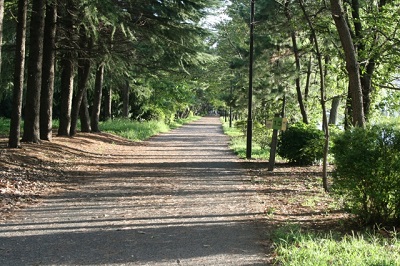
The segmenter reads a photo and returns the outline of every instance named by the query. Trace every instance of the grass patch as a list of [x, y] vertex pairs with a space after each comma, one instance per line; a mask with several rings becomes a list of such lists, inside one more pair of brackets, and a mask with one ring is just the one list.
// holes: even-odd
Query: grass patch
[[[178, 119], [170, 124], [168, 125], [163, 122], [155, 121], [149, 121], [141, 122], [133, 121], [129, 119], [121, 119], [109, 120], [105, 122], [100, 122], [100, 127], [102, 131], [109, 132], [134, 141], [138, 141], [146, 139], [159, 133], [167, 132], [168, 131], [179, 127], [183, 125], [202, 118], [199, 116], [191, 116], [185, 119]], [[0, 117], [0, 136], [8, 136], [10, 127], [10, 119]], [[56, 129], [59, 127], [59, 120], [53, 120], [53, 128]], [[21, 121], [21, 132], [23, 132], [23, 121]], [[80, 121], [78, 121], [77, 127], [80, 128]]]
[[143, 122], [133, 121], [129, 119], [121, 119], [109, 120], [105, 122], [101, 122], [100, 125], [101, 130], [126, 138], [133, 141], [139, 141], [147, 139], [157, 134], [167, 132], [172, 129], [182, 126], [184, 124], [191, 122], [200, 118], [199, 116], [194, 116], [186, 119], [180, 119], [174, 122], [169, 125], [161, 121], [145, 121]]
[[[228, 135], [231, 139], [230, 143], [230, 147], [240, 158], [245, 159], [246, 157], [246, 149], [247, 141], [245, 136], [240, 129], [239, 129], [235, 127], [234, 126], [230, 128], [229, 126], [229, 122], [223, 122], [223, 127], [224, 133]], [[269, 148], [267, 149], [262, 149], [253, 139], [252, 144], [252, 158], [257, 159], [269, 160]]]
[[373, 233], [368, 232], [342, 236], [336, 236], [332, 233], [324, 235], [302, 231], [297, 226], [289, 225], [281, 228], [276, 231], [274, 236], [274, 240], [276, 248], [276, 264], [281, 265], [301, 266], [308, 265], [358, 265], [377, 265], [386, 266], [400, 265], [400, 238], [394, 233], [389, 237], [384, 237], [377, 232]]

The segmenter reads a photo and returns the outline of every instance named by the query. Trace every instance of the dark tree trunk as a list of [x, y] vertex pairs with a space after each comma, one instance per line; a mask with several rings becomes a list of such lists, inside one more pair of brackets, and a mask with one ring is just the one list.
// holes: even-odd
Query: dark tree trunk
[[307, 69], [306, 84], [305, 86], [304, 101], [307, 103], [309, 95], [310, 83], [311, 79], [312, 61], [312, 55], [310, 55], [310, 58], [308, 62]]
[[76, 94], [73, 100], [72, 110], [71, 117], [71, 124], [70, 135], [73, 136], [76, 134], [77, 124], [78, 119], [80, 111], [82, 101], [83, 97], [86, 92], [87, 88], [87, 83], [89, 79], [91, 64], [90, 60], [86, 60], [82, 59], [80, 63], [78, 63], [78, 86]]
[[63, 10], [63, 29], [65, 33], [69, 47], [65, 47], [66, 51], [65, 50], [60, 63], [62, 69], [61, 78], [61, 86], [60, 113], [58, 135], [61, 136], [70, 136], [72, 100], [75, 70], [76, 58], [73, 47], [75, 46], [76, 39], [75, 18], [75, 12], [76, 10], [73, 1], [69, 0], [66, 4], [65, 10]]
[[27, 20], [27, 12], [28, 0], [18, 0], [18, 11], [17, 20], [18, 18], [16, 33], [16, 48], [15, 57], [14, 80], [13, 97], [11, 118], [10, 127], [9, 142], [8, 144], [10, 148], [18, 148], [20, 145], [20, 130], [22, 107], [22, 102], [24, 79], [25, 57], [26, 30]]
[[81, 131], [81, 132], [85, 132], [89, 133], [91, 132], [90, 119], [88, 104], [87, 95], [87, 90], [86, 90], [83, 96], [83, 97], [80, 110]]
[[60, 113], [58, 135], [61, 136], [70, 136], [71, 117], [72, 99], [73, 94], [74, 72], [74, 63], [72, 58], [64, 58], [61, 62], [62, 67], [61, 82], [61, 90], [60, 109]]
[[91, 116], [91, 127], [93, 132], [100, 132], [99, 123], [101, 107], [102, 91], [103, 84], [104, 70], [104, 65], [102, 62], [98, 67], [96, 73], [95, 88], [93, 106]]
[[129, 93], [130, 91], [129, 82], [126, 82], [126, 86], [124, 87], [122, 91], [123, 95], [123, 110], [122, 115], [124, 118], [128, 118], [129, 116]]
[[44, 33], [45, 39], [44, 38], [43, 61], [42, 88], [40, 106], [40, 138], [43, 140], [52, 141], [52, 122], [53, 100], [54, 89], [55, 69], [55, 40], [56, 34], [57, 12], [57, 0], [52, 0], [54, 1], [50, 1], [46, 8], [46, 16]]
[[349, 89], [351, 93], [352, 103], [352, 121], [354, 126], [364, 127], [365, 121], [363, 105], [363, 100], [362, 89], [360, 80], [359, 65], [357, 59], [357, 54], [350, 31], [345, 18], [345, 14], [341, 0], [330, 0], [332, 16], [335, 23], [344, 52], [345, 56], [346, 65], [346, 69], [348, 73], [349, 81]]
[[32, 11], [30, 29], [30, 43], [29, 48], [28, 71], [25, 112], [24, 131], [22, 141], [37, 143], [40, 141], [40, 98], [42, 78], [43, 47], [44, 35], [44, 24], [46, 6], [45, 4], [45, 0], [32, 0]]
[[[86, 92], [87, 88], [87, 84], [89, 79], [91, 66], [91, 62], [89, 58], [92, 47], [92, 40], [86, 37], [86, 31], [82, 28], [80, 36], [80, 45], [82, 50], [80, 53], [78, 63], [78, 85], [76, 94], [73, 100], [71, 118], [71, 124], [70, 135], [73, 136], [76, 134], [77, 124], [80, 112], [80, 109], [83, 97]], [[83, 51], [86, 47], [86, 53]]]
[[329, 121], [329, 125], [336, 125], [337, 121], [338, 110], [340, 103], [341, 98], [340, 96], [336, 96], [332, 99], [332, 103], [330, 111]]
[[[363, 100], [363, 104], [364, 114], [367, 121], [369, 116], [370, 111], [371, 99], [371, 94], [373, 89], [372, 84], [372, 76], [374, 72], [375, 68], [375, 58], [361, 58], [362, 63], [360, 65], [360, 79], [362, 90]], [[358, 0], [351, 0], [352, 9], [352, 13], [355, 32], [355, 36], [358, 40], [357, 45], [357, 50], [359, 54], [364, 54], [365, 48], [365, 39], [363, 34], [362, 19], [360, 16], [360, 5]], [[386, 3], [381, 0], [380, 7]]]

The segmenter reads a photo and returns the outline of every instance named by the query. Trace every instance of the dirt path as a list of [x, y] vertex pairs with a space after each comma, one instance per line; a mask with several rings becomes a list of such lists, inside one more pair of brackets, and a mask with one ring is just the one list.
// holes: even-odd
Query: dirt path
[[[0, 265], [226, 265], [266, 265], [261, 227], [254, 221], [262, 214], [264, 208], [240, 163], [227, 147], [228, 138], [223, 135], [219, 120], [215, 117], [207, 117], [166, 134], [161, 135], [139, 145], [117, 139], [100, 147], [91, 148], [91, 143], [86, 139], [75, 138], [75, 146], [69, 149], [69, 174], [73, 177], [80, 173], [79, 190], [72, 186], [67, 192], [46, 197], [41, 204], [20, 211], [12, 219], [0, 224]], [[62, 145], [62, 138], [55, 140]], [[84, 152], [86, 157], [79, 156]]]

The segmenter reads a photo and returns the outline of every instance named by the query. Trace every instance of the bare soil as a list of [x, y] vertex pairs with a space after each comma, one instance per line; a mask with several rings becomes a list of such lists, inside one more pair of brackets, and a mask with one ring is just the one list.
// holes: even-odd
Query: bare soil
[[[111, 161], [121, 167], [118, 172], [132, 171], [132, 165], [126, 165], [126, 157], [135, 154], [138, 161], [148, 142], [134, 143], [119, 137], [107, 133], [91, 134], [80, 133], [75, 138], [57, 137], [51, 142], [43, 142], [39, 144], [24, 143], [21, 149], [6, 149], [7, 138], [0, 138], [0, 218], [4, 224], [20, 209], [28, 209], [38, 205], [45, 197], [54, 197], [67, 191], [79, 191], [83, 185], [95, 181], [96, 174], [100, 171], [113, 171], [105, 169], [105, 165], [109, 165]], [[325, 232], [332, 230], [348, 230], [350, 217], [340, 209], [334, 199], [322, 191], [321, 166], [303, 167], [295, 167], [285, 164], [277, 164], [273, 172], [267, 171], [267, 162], [237, 160], [248, 171], [245, 179], [253, 189], [257, 191], [257, 203], [263, 206], [263, 214], [257, 216], [258, 222], [262, 224], [263, 233], [268, 232], [264, 243], [267, 261], [272, 264], [274, 256], [270, 234], [277, 228], [290, 224], [297, 224], [303, 228]], [[174, 183], [164, 181], [167, 183], [148, 183], [153, 187], [157, 185], [161, 191], [167, 186], [173, 190]], [[114, 189], [112, 180], [101, 184], [102, 189]], [[160, 154], [152, 154], [157, 161], [157, 156], [167, 156], [160, 151]], [[170, 164], [174, 163], [173, 159], [166, 161]], [[114, 151], [118, 146], [118, 152]], [[218, 209], [212, 211], [218, 213]], [[196, 182], [191, 185], [196, 186]], [[190, 197], [189, 193], [185, 196]]]

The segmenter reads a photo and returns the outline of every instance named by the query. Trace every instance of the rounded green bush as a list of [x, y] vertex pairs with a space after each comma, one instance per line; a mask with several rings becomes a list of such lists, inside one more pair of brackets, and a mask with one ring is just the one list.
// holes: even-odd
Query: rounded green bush
[[335, 166], [333, 184], [333, 189], [334, 193], [344, 197], [346, 206], [354, 213], [358, 215], [365, 223], [369, 224], [378, 223], [383, 224], [400, 223], [400, 130], [392, 124], [382, 125], [369, 126], [365, 128], [354, 128], [339, 135], [334, 139], [334, 145], [332, 150], [335, 160]]
[[280, 156], [297, 165], [311, 165], [318, 161], [322, 159], [323, 155], [324, 139], [324, 133], [320, 130], [318, 130], [315, 126], [302, 123], [296, 123], [288, 128], [286, 131], [282, 132], [281, 137], [278, 143], [278, 147], [277, 151]]

